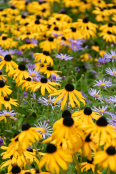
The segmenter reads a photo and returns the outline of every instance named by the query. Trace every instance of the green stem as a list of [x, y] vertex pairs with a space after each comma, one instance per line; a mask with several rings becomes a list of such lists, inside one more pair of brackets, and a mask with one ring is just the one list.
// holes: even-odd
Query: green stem
[[108, 166], [107, 170], [107, 174], [110, 174], [110, 168]]
[[51, 127], [52, 125], [51, 124], [49, 111], [49, 105], [47, 105], [47, 113], [49, 120]]

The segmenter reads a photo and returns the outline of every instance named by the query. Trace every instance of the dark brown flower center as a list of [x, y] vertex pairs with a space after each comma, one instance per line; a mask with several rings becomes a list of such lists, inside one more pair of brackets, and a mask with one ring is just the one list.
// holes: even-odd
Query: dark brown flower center
[[41, 83], [47, 83], [47, 78], [41, 78]]
[[96, 123], [99, 127], [100, 126], [106, 127], [108, 124], [108, 123], [105, 117], [104, 118], [103, 116], [99, 118]]
[[48, 41], [53, 42], [54, 38], [53, 37], [49, 37], [48, 40]]
[[49, 52], [47, 51], [43, 51], [43, 54], [47, 56], [49, 56]]
[[0, 80], [0, 88], [2, 88], [6, 85], [5, 84], [3, 80]]
[[74, 86], [71, 84], [67, 84], [65, 87], [66, 90], [70, 92], [74, 90]]
[[87, 107], [84, 109], [84, 114], [87, 115], [91, 115], [92, 111], [91, 108]]
[[20, 64], [18, 67], [19, 70], [24, 71], [26, 70], [26, 68], [24, 64]]
[[115, 147], [111, 146], [109, 147], [108, 147], [106, 151], [108, 155], [115, 155]]
[[9, 101], [10, 99], [10, 97], [4, 97], [5, 102], [6, 101]]
[[83, 23], [88, 23], [88, 18], [84, 18], [83, 21]]
[[48, 144], [47, 147], [46, 152], [48, 153], [52, 153], [56, 152], [57, 148], [54, 144]]
[[69, 117], [65, 117], [63, 121], [63, 124], [68, 127], [71, 127], [74, 123], [74, 122], [73, 118]]
[[31, 127], [29, 123], [24, 123], [22, 126], [22, 131], [23, 131], [27, 130]]
[[12, 170], [12, 174], [16, 174], [20, 173], [21, 170], [19, 166], [18, 165], [14, 165], [16, 166], [13, 166]]
[[64, 118], [69, 117], [71, 117], [71, 115], [70, 111], [66, 110], [64, 110], [62, 114], [63, 119]]
[[10, 56], [9, 54], [5, 56], [4, 59], [6, 61], [10, 62], [12, 60], [11, 55]]

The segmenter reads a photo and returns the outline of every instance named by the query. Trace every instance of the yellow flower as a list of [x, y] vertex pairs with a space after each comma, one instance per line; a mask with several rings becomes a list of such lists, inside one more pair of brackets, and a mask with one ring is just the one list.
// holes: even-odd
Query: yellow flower
[[60, 87], [60, 84], [54, 82], [50, 82], [46, 79], [48, 78], [41, 78], [41, 80], [35, 84], [31, 86], [30, 85], [31, 90], [35, 92], [37, 88], [38, 89], [41, 88], [41, 93], [44, 97], [45, 93], [45, 88], [48, 92], [49, 93], [50, 93], [54, 91], [58, 91], [53, 87], [51, 86], [55, 86], [59, 85]]
[[0, 69], [2, 69], [6, 64], [6, 72], [14, 70], [14, 68], [17, 68], [19, 66], [13, 61], [12, 60], [11, 54], [10, 56], [9, 54], [4, 57], [0, 56], [2, 59], [2, 61], [0, 63]]
[[[50, 94], [50, 96], [59, 95], [56, 99], [54, 103], [54, 105], [60, 100], [63, 98], [62, 103], [61, 101], [61, 106], [62, 110], [63, 110], [67, 100], [67, 96], [68, 97], [68, 101], [69, 100], [72, 107], [74, 108], [76, 105], [74, 104], [76, 103], [80, 108], [80, 104], [78, 100], [77, 101], [77, 97], [81, 102], [83, 102], [85, 106], [85, 102], [84, 99], [86, 99], [82, 96], [81, 92], [78, 91], [73, 88], [75, 87], [71, 84], [67, 84], [65, 87], [65, 89], [62, 89], [57, 91], [52, 94]], [[75, 103], [74, 102], [75, 100]]]
[[0, 80], [3, 80], [5, 81], [8, 80], [4, 77], [7, 75], [3, 75], [1, 71], [0, 74]]
[[26, 88], [26, 92], [31, 86], [32, 85], [36, 82], [32, 81], [32, 79], [29, 75], [29, 77], [25, 79], [18, 82], [17, 85], [18, 86], [22, 85], [22, 89]]
[[11, 98], [6, 96], [7, 97], [1, 97], [0, 99], [0, 103], [4, 105], [7, 110], [8, 107], [10, 111], [11, 109], [11, 105], [18, 106], [18, 103], [16, 102], [17, 100]]
[[62, 71], [57, 71], [52, 69], [54, 68], [50, 66], [44, 66], [46, 67], [42, 69], [41, 72], [42, 73], [47, 74], [47, 78], [49, 78], [49, 77], [53, 75], [51, 74], [55, 74], [57, 77], [57, 73], [62, 73]]
[[94, 160], [94, 164], [98, 164], [98, 165], [103, 167], [101, 168], [108, 168], [109, 167], [111, 171], [116, 171], [116, 156], [115, 147], [111, 146], [109, 146], [106, 150], [97, 152], [95, 154]]
[[72, 162], [72, 156], [68, 154], [67, 153], [67, 152], [63, 150], [60, 146], [58, 147], [53, 144], [48, 144], [47, 147], [46, 152], [42, 158], [40, 160], [39, 169], [41, 169], [44, 165], [45, 163], [45, 166], [46, 170], [47, 170], [54, 174], [56, 172], [58, 174], [60, 173], [60, 166], [63, 170], [67, 170], [68, 166], [68, 163], [71, 162]]
[[74, 116], [75, 119], [79, 121], [83, 122], [88, 125], [89, 124], [94, 124], [93, 119], [98, 120], [101, 116], [99, 113], [95, 112], [94, 112], [90, 109], [92, 108], [86, 107], [84, 110], [76, 111], [71, 115]]
[[34, 56], [35, 56], [35, 60], [36, 62], [41, 61], [41, 63], [44, 63], [46, 61], [49, 66], [50, 63], [52, 67], [53, 65], [53, 59], [49, 56], [49, 52], [47, 51], [43, 51], [43, 53], [35, 53]]
[[13, 70], [8, 73], [9, 76], [13, 76], [13, 80], [16, 80], [16, 83], [21, 81], [23, 78], [24, 76], [25, 79], [28, 78], [29, 74], [26, 70], [26, 68], [24, 64], [20, 64], [17, 68], [18, 69]]
[[115, 42], [116, 41], [116, 37], [112, 32], [108, 31], [107, 32], [103, 32], [99, 33], [99, 36], [103, 36], [103, 40], [106, 40], [106, 42]]
[[12, 92], [12, 90], [8, 88], [10, 87], [6, 85], [5, 84], [3, 80], [0, 80], [0, 97], [2, 94], [2, 92], [4, 97], [11, 94]]

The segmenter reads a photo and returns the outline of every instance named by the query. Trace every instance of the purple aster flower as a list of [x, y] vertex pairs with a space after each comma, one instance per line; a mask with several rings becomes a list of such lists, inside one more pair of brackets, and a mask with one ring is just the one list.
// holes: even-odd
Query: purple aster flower
[[79, 67], [75, 67], [76, 72], [77, 71], [80, 71]]
[[104, 58], [111, 59], [112, 59], [112, 63], [116, 58], [116, 52], [112, 50], [111, 49], [111, 53], [107, 53], [107, 55], [105, 52], [104, 57]]
[[1, 114], [0, 112], [0, 116], [2, 116], [9, 117], [13, 119], [18, 119], [13, 116], [18, 114], [18, 112], [14, 113], [14, 110], [9, 111], [5, 110], [4, 111], [3, 110]]
[[38, 45], [38, 40], [33, 38], [32, 40], [31, 38], [31, 43], [34, 45]]
[[111, 103], [114, 103], [115, 105], [113, 106], [116, 106], [116, 99], [116, 95], [112, 96], [109, 96], [109, 99], [105, 98], [105, 100]]
[[51, 33], [54, 37], [64, 36], [63, 35], [63, 34]]
[[51, 125], [50, 127], [45, 119], [44, 123], [43, 124], [40, 120], [40, 124], [39, 122], [38, 125], [34, 124], [34, 126], [43, 128], [44, 130], [45, 128], [45, 133], [42, 133], [43, 139], [47, 138], [44, 136], [50, 137], [52, 132], [53, 132], [53, 128], [52, 130]]
[[116, 68], [111, 68], [113, 69], [109, 68], [106, 68], [105, 70], [107, 74], [111, 74], [109, 75], [116, 77]]
[[56, 99], [56, 98], [55, 96], [52, 100], [51, 95], [50, 97], [46, 99], [47, 98], [41, 97], [38, 98], [38, 102], [43, 104], [44, 105], [48, 106], [49, 104], [52, 108], [53, 111], [54, 109], [54, 107], [59, 106], [60, 106], [59, 103], [60, 105], [60, 101], [57, 102], [57, 105], [54, 106], [54, 102]]
[[100, 107], [99, 105], [99, 108], [97, 108], [94, 106], [93, 105], [94, 109], [92, 107], [92, 110], [101, 114], [102, 115], [105, 113], [107, 113], [106, 110], [108, 107], [109, 106], [104, 106]]
[[97, 89], [92, 89], [91, 87], [88, 91], [89, 95], [95, 98], [95, 101], [97, 99], [101, 101], [101, 98], [99, 92], [100, 94], [100, 90], [97, 91]]
[[111, 61], [109, 60], [111, 59], [101, 58], [100, 57], [96, 60], [102, 64], [104, 64]]
[[36, 69], [32, 70], [33, 69], [28, 69], [29, 73], [29, 74], [32, 78], [33, 81], [38, 81], [36, 82], [40, 81], [40, 80], [43, 76], [44, 75], [40, 75], [38, 70], [37, 72]]
[[35, 68], [35, 64], [29, 64], [27, 65], [28, 69], [34, 69]]
[[65, 54], [59, 53], [61, 54], [57, 54], [56, 57], [57, 58], [67, 61], [72, 59], [74, 57], [69, 56]]
[[33, 99], [36, 99], [36, 93], [32, 93], [31, 96]]
[[8, 50], [4, 50], [4, 52], [2, 54], [3, 58], [4, 57], [9, 54], [12, 55], [16, 53], [16, 50], [10, 49]]
[[24, 58], [19, 57], [18, 59], [17, 57], [17, 61], [21, 62], [25, 62], [30, 63], [30, 60], [29, 59], [24, 57]]
[[82, 45], [84, 41], [83, 39], [73, 40], [74, 39], [69, 39], [71, 43], [71, 46], [70, 46], [73, 51], [85, 50], [84, 49], [83, 47], [82, 49]]
[[28, 92], [24, 91], [26, 92], [23, 92], [24, 98], [25, 98], [29, 97], [27, 96]]
[[65, 80], [66, 76], [62, 76], [62, 80]]
[[0, 145], [4, 145], [3, 139], [1, 137], [0, 140]]
[[105, 77], [103, 80], [98, 80], [100, 81], [95, 80], [95, 82], [93, 86], [93, 87], [98, 86], [103, 87], [107, 88], [105, 87], [109, 87], [113, 85], [111, 81], [109, 80], [110, 81], [105, 81]]
[[60, 81], [60, 83], [62, 78], [58, 75], [54, 74], [53, 74], [52, 73], [51, 80], [52, 81]]
[[22, 50], [16, 50], [16, 54], [19, 56], [22, 56], [24, 53], [23, 54]]

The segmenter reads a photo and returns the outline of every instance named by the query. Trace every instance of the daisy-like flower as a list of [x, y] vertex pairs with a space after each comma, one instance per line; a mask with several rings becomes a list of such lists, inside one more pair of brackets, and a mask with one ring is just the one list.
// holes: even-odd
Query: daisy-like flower
[[105, 77], [102, 81], [101, 78], [99, 81], [95, 80], [95, 82], [93, 86], [93, 87], [97, 86], [104, 87], [104, 88], [109, 87], [113, 85], [111, 81], [109, 80], [110, 81], [105, 81]]
[[94, 106], [93, 105], [94, 109], [92, 107], [92, 110], [101, 114], [102, 115], [105, 113], [107, 113], [106, 110], [108, 107], [109, 106], [104, 106], [100, 107], [99, 105], [99, 108], [97, 108]]
[[6, 50], [1, 54], [4, 58], [6, 55], [12, 55], [16, 53], [16, 49], [12, 50], [14, 49], [8, 49], [10, 50]]
[[[10, 111], [11, 109], [11, 105], [18, 106], [18, 103], [15, 101], [18, 101], [7, 96], [5, 97], [1, 97], [0, 100], [0, 104], [2, 104], [7, 108], [5, 109], [9, 108]], [[0, 109], [1, 109], [1, 108], [0, 107]]]
[[116, 77], [116, 68], [112, 68], [112, 70], [110, 67], [105, 69], [106, 73], [111, 75], [112, 76]]
[[108, 148], [103, 151], [99, 151], [95, 153], [94, 160], [94, 164], [99, 164], [97, 165], [102, 166], [102, 168], [106, 168], [109, 167], [111, 171], [116, 171], [116, 151], [114, 146], [109, 146]]
[[59, 59], [67, 61], [72, 59], [74, 57], [68, 56], [70, 55], [59, 53], [61, 54], [57, 54], [56, 57], [56, 58], [60, 58]]
[[51, 134], [53, 131], [51, 127], [51, 125], [50, 127], [45, 119], [44, 123], [43, 124], [40, 120], [40, 124], [39, 122], [38, 125], [34, 124], [34, 126], [43, 128], [45, 131], [46, 132], [42, 133], [43, 138], [44, 140], [47, 135], [47, 137], [51, 136]]
[[98, 120], [101, 116], [99, 113], [95, 112], [92, 111], [91, 108], [87, 107], [83, 110], [77, 111], [76, 111], [71, 115], [77, 120], [83, 122], [88, 125], [89, 124], [94, 124], [93, 119]]
[[19, 113], [14, 113], [14, 110], [8, 111], [4, 110], [4, 112], [3, 110], [1, 114], [0, 112], [0, 121], [4, 119], [6, 124], [7, 120], [6, 117], [10, 117], [9, 118], [14, 120], [18, 119], [13, 116], [18, 114]]
[[47, 75], [47, 79], [48, 78], [53, 74], [57, 75], [57, 73], [62, 73], [62, 71], [58, 71], [53, 69], [54, 68], [50, 66], [46, 66], [46, 67], [40, 70], [42, 74], [43, 73]]
[[17, 69], [16, 67], [16, 69], [9, 72], [8, 74], [9, 76], [13, 76], [13, 80], [16, 80], [16, 83], [19, 82], [24, 78], [26, 78], [24, 79], [28, 78], [29, 74], [26, 70], [26, 68], [24, 64], [20, 64], [18, 67]]
[[48, 144], [47, 147], [46, 152], [42, 158], [40, 159], [39, 168], [40, 170], [44, 165], [44, 163], [47, 171], [48, 169], [51, 173], [55, 173], [56, 172], [58, 174], [60, 173], [60, 166], [63, 170], [67, 170], [68, 166], [68, 162], [72, 162], [72, 160], [73, 160], [71, 155], [67, 154], [66, 151], [63, 150], [62, 147], [58, 146], [56, 146], [53, 144]]
[[[43, 103], [41, 104], [48, 106], [49, 104], [52, 108], [52, 110], [54, 110], [54, 106], [53, 105], [55, 100], [56, 100], [55, 96], [52, 100], [51, 95], [50, 97], [46, 99], [47, 98], [41, 97], [38, 98], [38, 103]], [[59, 106], [61, 105], [57, 105], [55, 106]], [[60, 104], [60, 103], [61, 102], [57, 103]]]
[[49, 82], [47, 78], [41, 78], [41, 80], [35, 84], [31, 86], [30, 85], [31, 90], [35, 92], [37, 88], [38, 89], [41, 88], [41, 93], [44, 97], [45, 93], [45, 88], [48, 92], [49, 93], [50, 93], [57, 90], [53, 87], [51, 86], [55, 86], [59, 85], [60, 87], [60, 84], [53, 82]]
[[105, 58], [100, 58], [100, 57], [96, 60], [102, 64], [104, 64], [111, 61], [110, 60], [110, 59], [103, 57]]
[[75, 87], [71, 84], [67, 84], [64, 89], [59, 90], [55, 92], [52, 94], [50, 94], [50, 96], [59, 95], [56, 99], [54, 103], [55, 104], [60, 100], [63, 98], [62, 103], [61, 101], [61, 106], [62, 110], [63, 110], [67, 100], [67, 96], [69, 100], [72, 107], [74, 108], [76, 106], [74, 102], [74, 100], [79, 107], [80, 107], [80, 104], [78, 100], [77, 101], [77, 97], [81, 102], [83, 102], [85, 106], [85, 102], [84, 99], [86, 99], [82, 96], [81, 92], [78, 91], [73, 88]]
[[43, 51], [43, 53], [36, 53], [34, 54], [35, 58], [35, 60], [36, 62], [41, 61], [41, 63], [45, 63], [45, 60], [49, 66], [50, 63], [52, 67], [53, 65], [53, 61], [51, 57], [50, 56], [48, 51]]
[[38, 71], [35, 70], [37, 69], [28, 69], [29, 75], [31, 76], [32, 80], [37, 81], [37, 82], [40, 81], [40, 80], [43, 76], [44, 75], [40, 75]]
[[91, 134], [87, 135], [85, 135], [83, 145], [83, 152], [84, 156], [88, 158], [90, 160], [92, 160], [92, 150], [95, 152], [97, 148], [97, 145], [95, 143], [90, 137]]
[[61, 79], [62, 79], [59, 75], [53, 74], [52, 73], [51, 80], [52, 81], [58, 81], [62, 82]]
[[91, 87], [88, 91], [89, 95], [95, 98], [96, 101], [96, 99], [101, 100], [100, 93], [99, 95], [100, 91], [99, 89], [97, 92], [97, 89], [93, 89]]
[[107, 143], [108, 145], [112, 143], [116, 137], [116, 132], [114, 131], [114, 127], [110, 125], [108, 125], [108, 123], [105, 117], [101, 116], [103, 117], [101, 117], [97, 120], [96, 124], [88, 125], [80, 125], [79, 129], [80, 128], [83, 129], [87, 135], [91, 134], [90, 138], [93, 138], [94, 141], [99, 144], [101, 140], [104, 143], [102, 144], [106, 144]]
[[111, 49], [111, 53], [107, 53], [107, 55], [105, 52], [104, 57], [105, 58], [111, 60], [112, 60], [112, 63], [116, 58], [116, 52], [112, 50]]
[[25, 79], [20, 81], [20, 82], [17, 83], [17, 87], [18, 86], [22, 85], [22, 89], [24, 89], [25, 87], [26, 91], [30, 88], [31, 84], [32, 85], [36, 82], [32, 81], [32, 79], [29, 75], [29, 77]]
[[94, 174], [95, 167], [95, 164], [93, 164], [93, 157], [91, 160], [87, 159], [87, 162], [85, 162], [81, 163], [80, 168], [81, 166], [81, 172], [85, 171], [83, 170], [88, 171], [89, 169], [93, 169], [92, 170]]
[[33, 142], [34, 144], [36, 140], [39, 141], [42, 137], [40, 133], [39, 134], [38, 130], [42, 132], [44, 132], [44, 129], [39, 127], [31, 127], [30, 124], [26, 123], [25, 122], [22, 126], [22, 132], [18, 134], [15, 138], [16, 140], [18, 137], [18, 142], [19, 140], [21, 147], [22, 145], [22, 149], [26, 150], [29, 145], [32, 145]]
[[2, 80], [6, 81], [7, 80], [5, 76], [7, 75], [3, 75], [1, 70], [0, 72], [0, 80]]
[[2, 80], [0, 80], [0, 97], [3, 93], [3, 96], [6, 96], [11, 94], [12, 92], [12, 90], [8, 88], [10, 87], [4, 84], [6, 83]]
[[116, 41], [116, 37], [112, 32], [108, 31], [106, 32], [102, 32], [98, 35], [101, 36], [103, 36], [103, 40], [106, 40], [106, 42], [115, 42]]
[[13, 61], [12, 60], [11, 54], [10, 56], [9, 54], [4, 57], [0, 56], [1, 59], [2, 57], [2, 61], [0, 63], [0, 69], [2, 69], [6, 64], [6, 71], [7, 73], [10, 69], [10, 71], [15, 70], [13, 69], [18, 67], [18, 65]]

